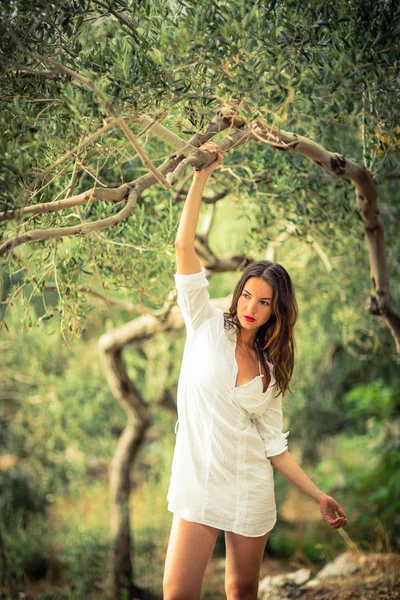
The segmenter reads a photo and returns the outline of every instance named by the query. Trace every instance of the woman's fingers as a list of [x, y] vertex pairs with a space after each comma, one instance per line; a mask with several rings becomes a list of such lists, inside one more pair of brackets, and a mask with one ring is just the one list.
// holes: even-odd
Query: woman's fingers
[[[211, 153], [217, 153], [217, 158], [209, 165], [201, 170], [206, 175], [210, 175], [214, 170], [218, 168], [222, 162], [224, 158], [223, 153], [217, 151], [217, 144], [214, 142], [206, 142], [199, 147], [200, 150], [206, 150]], [[199, 169], [194, 168], [195, 171], [199, 171]]]
[[342, 508], [338, 505], [337, 504], [336, 511], [340, 516], [336, 519], [335, 528], [339, 528], [342, 527], [347, 524], [348, 521]]
[[329, 524], [332, 529], [338, 529], [346, 525], [348, 521], [342, 508], [333, 498], [327, 497], [329, 498], [324, 499], [320, 506], [322, 515], [325, 521]]
[[330, 524], [332, 528], [338, 529], [342, 527], [348, 523], [346, 522], [348, 522], [346, 517], [337, 517], [337, 518], [331, 521]]
[[206, 150], [212, 153], [213, 151], [214, 153], [217, 149], [217, 144], [214, 142], [208, 141], [210, 142], [206, 142], [199, 147], [200, 150]]

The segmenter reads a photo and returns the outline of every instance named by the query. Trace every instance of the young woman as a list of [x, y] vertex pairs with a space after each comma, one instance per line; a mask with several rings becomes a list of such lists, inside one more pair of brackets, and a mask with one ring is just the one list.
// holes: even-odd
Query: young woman
[[[323, 518], [334, 530], [348, 523], [344, 512], [335, 500], [316, 487], [287, 450], [287, 433], [282, 432], [282, 398], [288, 390], [294, 367], [294, 328], [297, 317], [297, 306], [292, 281], [283, 266], [265, 260], [252, 263], [244, 271], [234, 291], [229, 313], [225, 313], [210, 302], [208, 283], [194, 248], [194, 242], [203, 189], [208, 177], [221, 163], [223, 157], [219, 152], [217, 159], [202, 171], [195, 171], [193, 182], [183, 209], [176, 239], [177, 272], [174, 277], [187, 334], [178, 386], [178, 426], [168, 497], [168, 509], [174, 513], [164, 572], [164, 600], [200, 600], [203, 577], [219, 531], [225, 531], [226, 549], [225, 589], [228, 600], [257, 600], [260, 567], [268, 536], [276, 521], [273, 467], [318, 504]], [[200, 149], [217, 152], [215, 142], [206, 142]]]

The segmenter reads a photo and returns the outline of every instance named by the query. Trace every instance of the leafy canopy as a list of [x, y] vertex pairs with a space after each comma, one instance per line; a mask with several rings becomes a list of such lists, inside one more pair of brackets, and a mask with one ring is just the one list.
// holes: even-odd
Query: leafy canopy
[[[29, 204], [49, 202], [98, 186], [116, 187], [137, 178], [147, 171], [118, 127], [105, 133], [43, 177], [37, 176], [105, 123], [108, 116], [104, 103], [89, 89], [72, 77], [59, 73], [54, 65], [28, 55], [26, 50], [55, 60], [92, 80], [126, 120], [155, 166], [174, 151], [151, 133], [143, 134], [135, 119], [145, 113], [158, 118], [161, 123], [185, 140], [208, 125], [223, 104], [234, 104], [247, 120], [260, 114], [269, 122], [317, 141], [328, 149], [349, 156], [371, 169], [385, 193], [385, 222], [388, 252], [394, 262], [400, 253], [395, 234], [399, 205], [394, 196], [395, 186], [384, 179], [397, 166], [399, 79], [399, 39], [400, 7], [395, 0], [352, 2], [346, 0], [302, 3], [293, 0], [264, 2], [243, 0], [198, 3], [193, 1], [74, 0], [70, 2], [18, 1], [1, 2], [3, 25], [19, 39], [20, 46], [1, 28], [2, 71], [0, 81], [0, 124], [3, 134], [0, 139], [2, 191], [0, 210], [8, 211]], [[46, 282], [56, 280], [60, 297], [57, 309], [71, 330], [82, 328], [89, 308], [76, 287], [92, 275], [107, 290], [128, 290], [132, 299], [156, 306], [163, 300], [163, 290], [170, 285], [173, 266], [173, 242], [181, 208], [174, 195], [157, 185], [144, 192], [132, 217], [116, 227], [78, 239], [63, 238], [23, 246], [5, 261], [11, 272], [23, 267], [22, 284], [40, 295]], [[242, 212], [253, 216], [243, 248], [262, 253], [267, 243], [292, 224], [300, 240], [312, 234], [334, 253], [350, 246], [362, 253], [363, 234], [350, 183], [328, 175], [303, 157], [280, 153], [260, 143], [251, 142], [230, 152], [213, 184], [217, 192], [228, 185]], [[112, 215], [120, 210], [120, 205], [97, 201], [82, 206], [29, 218], [19, 225], [19, 232], [71, 225]], [[10, 220], [2, 229], [2, 242], [15, 234], [16, 221]]]

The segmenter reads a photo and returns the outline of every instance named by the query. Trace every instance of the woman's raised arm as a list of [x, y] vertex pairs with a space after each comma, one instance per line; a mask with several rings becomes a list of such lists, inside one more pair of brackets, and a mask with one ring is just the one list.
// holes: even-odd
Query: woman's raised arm
[[[209, 284], [195, 250], [194, 242], [203, 190], [208, 177], [222, 162], [223, 156], [218, 152], [218, 157], [211, 165], [200, 171], [195, 171], [192, 185], [189, 192], [183, 209], [175, 242], [177, 266], [177, 271], [174, 276], [177, 290], [177, 303], [181, 309], [189, 336], [205, 322], [218, 315], [218, 309], [211, 302], [207, 288]], [[216, 143], [208, 142], [199, 148], [212, 152], [216, 152]]]
[[[223, 155], [219, 152], [217, 159], [207, 167], [199, 171], [195, 171], [191, 187], [183, 208], [175, 241], [177, 268], [177, 273], [186, 275], [201, 272], [201, 265], [199, 259], [195, 251], [194, 241], [199, 217], [200, 205], [204, 188], [209, 176], [221, 163], [223, 159]], [[207, 142], [198, 149], [207, 150], [212, 153], [217, 151], [217, 147], [215, 142]]]

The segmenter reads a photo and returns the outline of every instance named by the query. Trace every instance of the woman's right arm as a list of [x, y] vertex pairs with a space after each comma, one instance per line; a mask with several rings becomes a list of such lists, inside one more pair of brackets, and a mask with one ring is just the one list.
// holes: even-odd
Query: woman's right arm
[[[191, 187], [184, 205], [179, 224], [175, 241], [177, 268], [178, 274], [188, 274], [200, 272], [201, 268], [199, 259], [195, 251], [194, 242], [198, 222], [203, 191], [209, 176], [221, 163], [223, 159], [223, 155], [218, 152], [218, 158], [210, 165], [200, 171], [195, 171]], [[207, 142], [199, 148], [213, 152], [217, 151], [215, 142]]]
[[208, 177], [200, 174], [203, 172], [199, 171], [194, 174], [193, 181], [183, 208], [175, 241], [177, 272], [180, 274], [187, 274], [196, 273], [201, 270], [201, 265], [198, 257], [195, 251], [194, 243], [195, 235], [199, 217], [200, 207], [203, 191]]
[[[188, 333], [200, 327], [202, 323], [216, 315], [218, 311], [211, 303], [209, 294], [207, 289], [208, 285], [204, 270], [195, 251], [194, 241], [200, 210], [200, 205], [204, 188], [209, 176], [219, 165], [224, 159], [219, 152], [217, 160], [201, 171], [195, 171], [192, 184], [183, 208], [177, 233], [175, 243], [177, 267], [177, 271], [174, 276], [178, 293], [177, 302], [182, 312]], [[212, 152], [216, 151], [216, 143], [208, 142], [199, 148], [206, 149]]]

